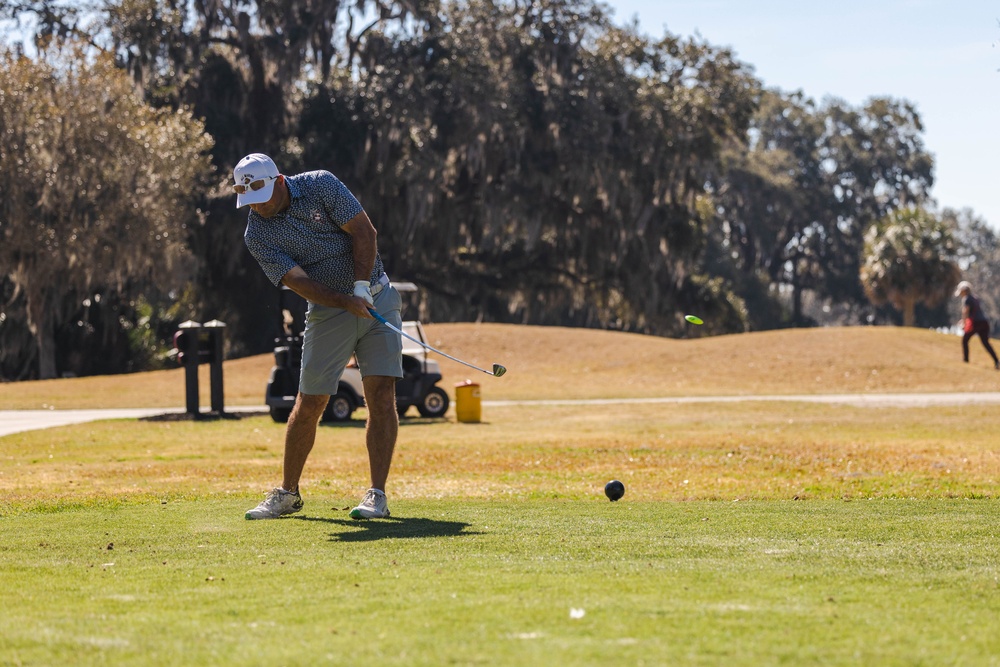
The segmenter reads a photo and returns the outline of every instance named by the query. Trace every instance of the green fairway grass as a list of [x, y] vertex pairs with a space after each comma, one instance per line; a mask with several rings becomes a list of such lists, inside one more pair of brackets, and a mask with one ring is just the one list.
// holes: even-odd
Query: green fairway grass
[[398, 501], [392, 508], [399, 518], [376, 522], [352, 522], [344, 509], [354, 499], [318, 495], [304, 516], [263, 523], [242, 520], [247, 498], [130, 503], [47, 513], [28, 513], [4, 519], [0, 595], [5, 621], [0, 643], [4, 664], [271, 665], [329, 664], [458, 665], [734, 664], [909, 665], [994, 664], [1000, 654], [997, 523], [1000, 518], [994, 501], [913, 500], [721, 502], [493, 501]]

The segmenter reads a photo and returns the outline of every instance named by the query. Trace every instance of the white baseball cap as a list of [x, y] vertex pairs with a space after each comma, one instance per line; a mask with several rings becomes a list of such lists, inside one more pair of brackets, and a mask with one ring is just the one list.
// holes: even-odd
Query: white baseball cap
[[241, 159], [234, 170], [234, 189], [237, 193], [237, 209], [249, 204], [257, 204], [269, 201], [272, 195], [276, 179], [280, 174], [273, 160], [267, 155], [260, 153], [253, 153]]
[[955, 297], [960, 296], [963, 290], [968, 289], [971, 293], [971, 284], [967, 281], [961, 281], [957, 286], [955, 292]]

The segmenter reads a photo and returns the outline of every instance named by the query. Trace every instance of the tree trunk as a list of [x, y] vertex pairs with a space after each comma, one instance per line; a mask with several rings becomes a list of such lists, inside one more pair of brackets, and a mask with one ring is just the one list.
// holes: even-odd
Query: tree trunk
[[29, 328], [35, 338], [38, 354], [38, 363], [39, 379], [51, 379], [57, 377], [56, 364], [56, 348], [54, 336], [54, 324], [48, 306], [48, 290], [35, 291], [29, 288], [26, 292], [26, 309]]
[[792, 298], [792, 321], [795, 326], [800, 326], [802, 323], [802, 299], [801, 288], [799, 283], [798, 266], [798, 257], [791, 260], [792, 280], [792, 287], [793, 291]]
[[904, 296], [901, 309], [903, 318], [903, 325], [909, 327], [915, 326], [915, 306], [916, 298], [908, 295]]

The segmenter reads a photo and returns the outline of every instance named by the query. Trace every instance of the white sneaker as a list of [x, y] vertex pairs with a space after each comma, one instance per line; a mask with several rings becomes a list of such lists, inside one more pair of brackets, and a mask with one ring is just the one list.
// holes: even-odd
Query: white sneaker
[[257, 507], [246, 512], [245, 516], [246, 520], [267, 519], [273, 519], [300, 511], [304, 505], [299, 493], [287, 491], [281, 488], [276, 488], [267, 494], [266, 498]]
[[350, 512], [351, 519], [365, 519], [386, 518], [390, 516], [390, 512], [387, 506], [387, 500], [383, 491], [372, 488], [367, 491], [364, 498], [359, 505]]

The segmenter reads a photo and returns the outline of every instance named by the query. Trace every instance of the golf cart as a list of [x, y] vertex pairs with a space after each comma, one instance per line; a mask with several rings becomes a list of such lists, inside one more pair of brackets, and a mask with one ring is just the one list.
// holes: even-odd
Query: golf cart
[[[302, 354], [302, 335], [306, 306], [305, 300], [283, 285], [279, 296], [284, 335], [276, 337], [274, 350], [275, 364], [272, 368], [266, 390], [265, 401], [275, 422], [287, 422], [297, 396]], [[427, 350], [403, 337], [402, 355], [403, 378], [396, 383], [396, 399], [398, 415], [402, 417], [414, 406], [422, 417], [443, 417], [449, 406], [449, 397], [444, 389], [436, 385], [442, 378], [438, 363], [427, 358]], [[362, 376], [353, 356], [342, 375], [337, 392], [332, 396], [322, 417], [322, 421], [340, 422], [349, 420], [356, 409], [365, 406]], [[402, 331], [426, 343], [426, 337], [419, 321], [403, 321]], [[417, 287], [411, 283], [393, 283], [399, 292], [415, 292]]]

